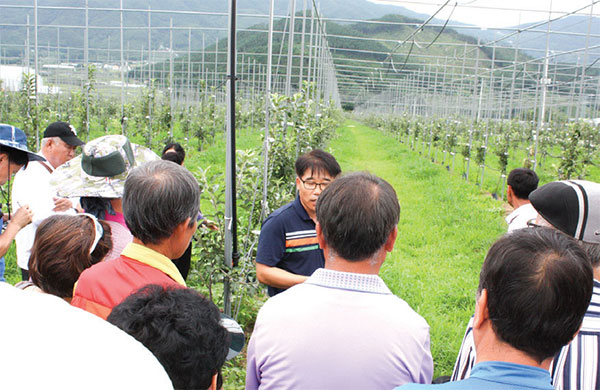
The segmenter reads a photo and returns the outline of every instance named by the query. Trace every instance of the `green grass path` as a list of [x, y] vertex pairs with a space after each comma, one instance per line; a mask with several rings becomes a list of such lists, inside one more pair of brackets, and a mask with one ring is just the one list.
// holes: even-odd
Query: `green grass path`
[[444, 167], [434, 164], [394, 139], [378, 131], [355, 122], [348, 121], [338, 129], [336, 138], [330, 143], [330, 148], [345, 172], [367, 170], [387, 180], [396, 190], [401, 206], [399, 233], [394, 251], [388, 256], [380, 274], [394, 293], [406, 301], [427, 320], [431, 328], [431, 348], [435, 364], [435, 376], [450, 374], [460, 345], [466, 324], [473, 311], [479, 271], [486, 252], [495, 239], [505, 232], [506, 227], [503, 221], [504, 212], [501, 203], [484, 194], [474, 185], [465, 183], [461, 178], [448, 174]]

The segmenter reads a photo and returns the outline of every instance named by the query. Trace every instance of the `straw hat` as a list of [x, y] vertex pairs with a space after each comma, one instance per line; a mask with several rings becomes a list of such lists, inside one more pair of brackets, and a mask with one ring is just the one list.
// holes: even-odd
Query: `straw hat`
[[132, 169], [145, 163], [161, 159], [149, 149], [136, 144], [130, 143], [126, 136], [118, 135], [107, 135], [88, 142], [83, 148], [82, 154], [70, 160], [56, 169], [51, 176], [50, 184], [57, 189], [57, 194], [62, 197], [87, 197], [122, 198], [125, 180]]

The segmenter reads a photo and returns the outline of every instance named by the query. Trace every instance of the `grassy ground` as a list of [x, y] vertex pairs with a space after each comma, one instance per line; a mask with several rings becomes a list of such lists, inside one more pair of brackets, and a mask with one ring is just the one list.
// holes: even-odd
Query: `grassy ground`
[[354, 122], [346, 122], [338, 131], [336, 139], [331, 143], [331, 149], [345, 171], [367, 170], [387, 180], [397, 191], [401, 206], [398, 241], [394, 250], [382, 267], [381, 276], [395, 294], [407, 301], [413, 308], [427, 320], [431, 328], [431, 348], [435, 364], [435, 376], [450, 375], [468, 318], [472, 315], [479, 271], [486, 252], [492, 242], [506, 230], [503, 220], [504, 212], [502, 204], [481, 193], [476, 186], [465, 183], [460, 177], [451, 175], [443, 168], [380, 132]]

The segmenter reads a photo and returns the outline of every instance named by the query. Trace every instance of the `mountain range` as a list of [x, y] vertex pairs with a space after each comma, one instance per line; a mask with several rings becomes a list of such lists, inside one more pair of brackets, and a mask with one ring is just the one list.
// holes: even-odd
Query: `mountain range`
[[[170, 47], [169, 25], [172, 19], [175, 30], [173, 34], [174, 47], [178, 50], [186, 50], [189, 43], [193, 51], [212, 44], [218, 39], [226, 36], [228, 23], [228, 0], [173, 0], [166, 2], [159, 0], [122, 0], [124, 12], [124, 47], [129, 49], [128, 57], [139, 57], [140, 50], [148, 47], [148, 13], [141, 10], [153, 9], [150, 21], [152, 28], [150, 43], [153, 49]], [[38, 46], [55, 52], [58, 45], [61, 49], [61, 60], [81, 61], [82, 54], [85, 20], [85, 12], [81, 8], [85, 6], [86, 0], [38, 0]], [[119, 27], [120, 23], [120, 0], [88, 0], [88, 12], [90, 59], [96, 56], [99, 61], [118, 58], [120, 43]], [[29, 14], [30, 27], [34, 22], [33, 0], [0, 0], [0, 12], [2, 19], [0, 26], [0, 42], [4, 56], [22, 56], [22, 48], [27, 36], [25, 25]], [[400, 6], [374, 3], [365, 0], [321, 0], [320, 11], [324, 18], [359, 20], [377, 19], [389, 14], [396, 14], [420, 21], [429, 17], [412, 11]], [[552, 31], [563, 31], [568, 34], [552, 34], [550, 38], [550, 51], [561, 52], [600, 45], [600, 18], [593, 18], [589, 27], [589, 17], [573, 15], [551, 23]], [[545, 25], [499, 41], [499, 46], [519, 46], [526, 53], [535, 58], [544, 56], [546, 44]], [[266, 23], [269, 10], [269, 1], [238, 0], [237, 7], [238, 14], [237, 27], [242, 30], [256, 24]], [[450, 20], [449, 26], [464, 35], [468, 35], [485, 42], [497, 41], [513, 30], [526, 30], [535, 23], [524, 24], [502, 30], [480, 29]], [[558, 56], [556, 61], [582, 64], [585, 56], [582, 50], [571, 54]], [[275, 1], [275, 15], [281, 17], [289, 14], [289, 1]], [[600, 58], [600, 49], [589, 50], [587, 65]], [[305, 0], [296, 0], [296, 12], [301, 10]], [[430, 22], [442, 26], [445, 21], [434, 19]], [[587, 38], [588, 29], [597, 36]], [[30, 34], [30, 47], [33, 47], [33, 34]]]

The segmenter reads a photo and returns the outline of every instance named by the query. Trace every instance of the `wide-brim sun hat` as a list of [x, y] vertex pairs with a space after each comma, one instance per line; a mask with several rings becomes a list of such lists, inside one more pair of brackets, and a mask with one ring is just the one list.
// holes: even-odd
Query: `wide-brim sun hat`
[[87, 197], [122, 198], [125, 180], [132, 169], [145, 163], [152, 161], [160, 160], [160, 157], [148, 148], [132, 143], [125, 136], [119, 135], [107, 135], [88, 142], [83, 148], [82, 154], [70, 160], [56, 169], [51, 176], [50, 183], [56, 190], [59, 197]]
[[43, 157], [33, 152], [29, 152], [27, 145], [27, 141], [25, 133], [20, 129], [14, 126], [6, 124], [0, 124], [0, 145], [20, 151], [27, 153], [28, 161], [46, 161]]
[[569, 180], [552, 182], [538, 188], [529, 195], [529, 200], [538, 213], [548, 222], [557, 229], [579, 240], [590, 243], [600, 243], [600, 183], [582, 180]]

